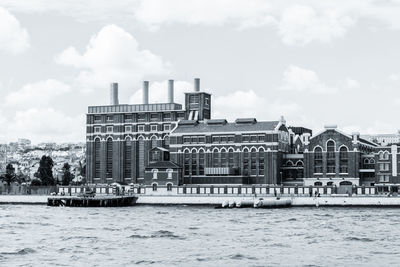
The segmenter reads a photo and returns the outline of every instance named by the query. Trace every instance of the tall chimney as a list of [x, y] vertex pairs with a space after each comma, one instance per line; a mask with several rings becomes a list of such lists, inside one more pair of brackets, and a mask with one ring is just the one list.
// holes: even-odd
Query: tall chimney
[[174, 80], [169, 80], [168, 85], [168, 102], [170, 103], [174, 103]]
[[119, 104], [118, 95], [118, 83], [111, 83], [110, 86], [110, 105], [117, 105]]
[[195, 78], [194, 81], [194, 90], [195, 92], [199, 92], [200, 90], [200, 78]]
[[142, 100], [143, 98], [143, 104], [148, 104], [149, 102], [149, 81], [143, 81], [143, 93], [142, 98], [143, 96]]

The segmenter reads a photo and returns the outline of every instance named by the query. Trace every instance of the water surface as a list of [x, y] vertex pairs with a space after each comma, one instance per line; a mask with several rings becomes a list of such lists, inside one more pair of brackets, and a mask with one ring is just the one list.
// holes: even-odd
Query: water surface
[[15, 205], [0, 205], [0, 266], [79, 266], [83, 265], [96, 266], [127, 266], [131, 265], [154, 266], [167, 265], [190, 266], [331, 266], [340, 264], [345, 266], [366, 265], [372, 266], [398, 265], [400, 253], [400, 209], [384, 208], [318, 208], [262, 209], [214, 209], [210, 207], [180, 206], [140, 206], [117, 208], [79, 208]]

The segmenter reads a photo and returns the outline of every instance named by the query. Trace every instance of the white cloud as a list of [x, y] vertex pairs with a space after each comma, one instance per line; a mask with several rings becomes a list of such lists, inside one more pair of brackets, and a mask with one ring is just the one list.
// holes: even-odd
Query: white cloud
[[47, 80], [41, 81], [24, 85], [21, 89], [10, 93], [6, 96], [5, 101], [6, 105], [11, 106], [22, 107], [25, 109], [29, 107], [40, 107], [47, 106], [53, 98], [69, 92], [71, 87], [59, 81], [52, 79]]
[[337, 91], [336, 87], [331, 87], [321, 82], [316, 72], [315, 71], [299, 67], [294, 65], [290, 65], [284, 72], [283, 77], [283, 85], [279, 88], [282, 90], [293, 91], [297, 92], [318, 93], [333, 93]]
[[[149, 103], [168, 103], [168, 80], [160, 82], [154, 82], [150, 83], [149, 88]], [[174, 103], [184, 103], [184, 93], [187, 92], [193, 91], [193, 84], [185, 81], [174, 81]], [[142, 89], [138, 89], [130, 98], [130, 103], [135, 104], [142, 104]]]
[[281, 20], [279, 24], [279, 34], [281, 35], [283, 43], [290, 45], [295, 45], [299, 44], [302, 45], [307, 44], [313, 41], [328, 42], [335, 38], [342, 37], [347, 32], [348, 28], [354, 24], [352, 17], [337, 14], [334, 10], [322, 10], [320, 14], [313, 8], [309, 6], [304, 6], [296, 5], [286, 9], [283, 11]]
[[348, 80], [347, 78], [346, 84], [347, 88], [351, 89], [355, 89], [360, 87], [360, 83], [356, 80], [349, 78]]
[[21, 26], [19, 21], [7, 10], [4, 8], [0, 7], [0, 51], [7, 52], [14, 54], [18, 54], [23, 52], [30, 47], [29, 40], [29, 36], [27, 30]]
[[400, 80], [400, 75], [398, 74], [391, 74], [390, 76], [389, 74], [389, 79], [394, 82], [396, 82]]
[[5, 135], [8, 140], [13, 140], [17, 137], [22, 138], [30, 138], [33, 142], [50, 141], [60, 142], [71, 141], [84, 141], [85, 127], [85, 119], [83, 114], [76, 117], [72, 117], [65, 114], [52, 108], [42, 108], [38, 107], [16, 112], [14, 117], [6, 123], [3, 123], [6, 134]]
[[112, 82], [118, 82], [124, 84], [131, 85], [137, 83], [146, 76], [150, 76], [164, 75], [170, 73], [171, 66], [160, 57], [147, 50], [139, 48], [139, 44], [134, 37], [123, 29], [115, 25], [109, 25], [104, 27], [95, 35], [90, 40], [84, 53], [79, 53], [76, 48], [72, 47], [67, 48], [56, 57], [56, 63], [74, 67], [80, 70], [77, 82], [81, 89], [90, 91], [96, 88], [103, 88]]
[[245, 91], [239, 90], [230, 94], [221, 96], [215, 96], [212, 101], [213, 113], [213, 118], [226, 118], [231, 121], [235, 120], [236, 118], [251, 117], [255, 117], [259, 120], [278, 120], [281, 115], [287, 116], [290, 115], [295, 115], [301, 109], [298, 105], [289, 101], [283, 102], [279, 100], [274, 100], [270, 101], [251, 90]]

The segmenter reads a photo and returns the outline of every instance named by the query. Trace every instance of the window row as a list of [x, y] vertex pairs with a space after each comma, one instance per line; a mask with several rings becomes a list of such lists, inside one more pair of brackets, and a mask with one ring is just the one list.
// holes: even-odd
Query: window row
[[[124, 127], [124, 131], [127, 132], [134, 132], [134, 126], [130, 125], [125, 125]], [[137, 132], [146, 132], [146, 125], [137, 125]], [[171, 131], [172, 127], [172, 125], [170, 124], [164, 124], [163, 126], [162, 124], [163, 130], [164, 131]], [[159, 128], [158, 125], [150, 125], [150, 132], [154, 132], [158, 131]], [[114, 126], [106, 126], [106, 133], [113, 133], [114, 131]], [[101, 133], [101, 126], [94, 126], [94, 133]]]

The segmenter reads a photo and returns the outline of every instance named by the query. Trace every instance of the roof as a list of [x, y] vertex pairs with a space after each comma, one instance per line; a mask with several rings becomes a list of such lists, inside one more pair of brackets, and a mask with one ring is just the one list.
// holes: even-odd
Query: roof
[[172, 134], [189, 133], [201, 133], [224, 132], [242, 132], [265, 131], [272, 131], [276, 129], [280, 123], [279, 121], [261, 121], [257, 122], [251, 121], [254, 123], [234, 123], [230, 122], [218, 123], [207, 124], [207, 122], [197, 122], [187, 123], [189, 121], [179, 122], [177, 127]]
[[148, 168], [152, 168], [150, 169], [157, 168], [169, 168], [174, 169], [181, 168], [180, 166], [173, 162], [169, 161], [160, 161], [158, 162], [150, 163], [145, 167]]

